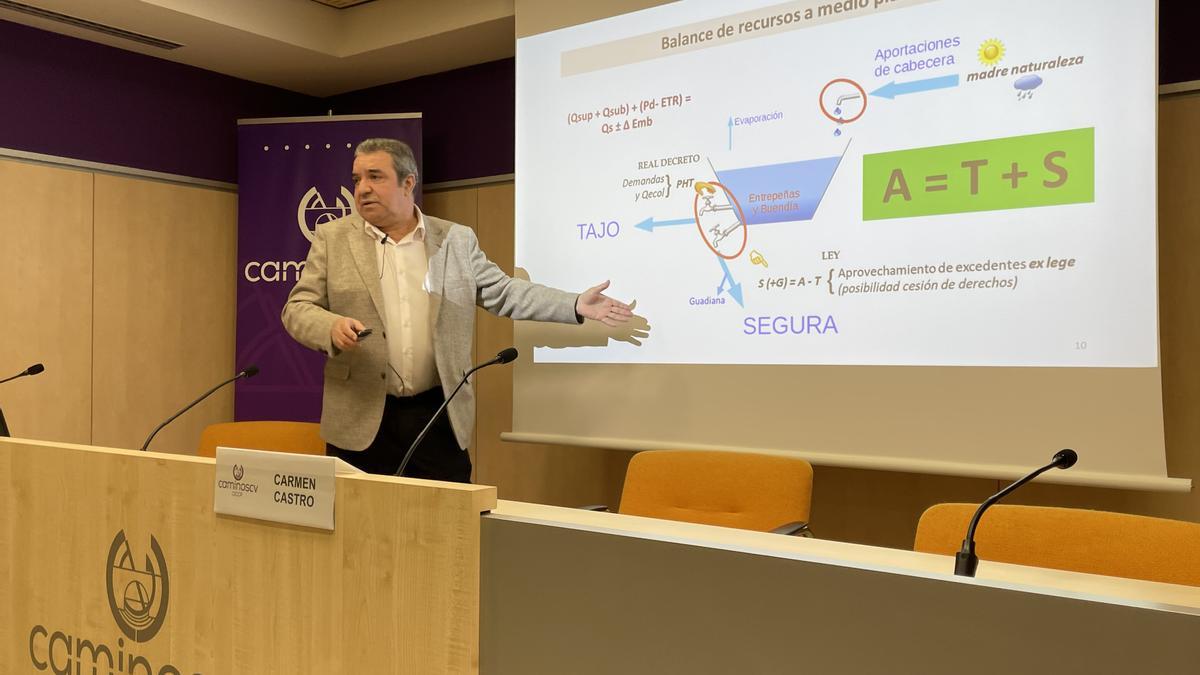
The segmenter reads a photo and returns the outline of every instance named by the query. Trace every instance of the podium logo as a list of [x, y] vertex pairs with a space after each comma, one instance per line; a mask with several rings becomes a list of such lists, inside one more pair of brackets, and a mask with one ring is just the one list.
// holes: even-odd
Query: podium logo
[[122, 529], [113, 540], [108, 556], [106, 573], [108, 602], [114, 618], [124, 635], [136, 642], [146, 642], [156, 635], [165, 621], [169, 597], [169, 578], [165, 558], [157, 540], [150, 536], [150, 555], [143, 555], [141, 564], [134, 554]]
[[333, 205], [328, 205], [316, 187], [311, 187], [303, 196], [300, 201], [297, 212], [297, 221], [301, 231], [311, 243], [314, 239], [317, 226], [324, 223], [333, 221], [353, 213], [354, 209], [354, 196], [345, 186], [340, 186], [340, 196], [334, 200]]
[[235, 481], [241, 481], [244, 476], [244, 467], [239, 464], [234, 464], [232, 470], [232, 474]]
[[28, 651], [31, 665], [39, 672], [47, 670], [56, 675], [81, 675], [89, 672], [95, 675], [179, 675], [183, 672], [200, 672], [195, 670], [183, 671], [169, 662], [156, 669], [149, 658], [135, 652], [137, 643], [143, 643], [153, 638], [164, 624], [167, 610], [169, 582], [165, 560], [160, 546], [152, 535], [149, 540], [150, 555], [133, 550], [122, 529], [114, 538], [107, 558], [106, 571], [108, 602], [114, 618], [125, 637], [118, 637], [115, 644], [40, 624], [32, 626], [28, 639]]

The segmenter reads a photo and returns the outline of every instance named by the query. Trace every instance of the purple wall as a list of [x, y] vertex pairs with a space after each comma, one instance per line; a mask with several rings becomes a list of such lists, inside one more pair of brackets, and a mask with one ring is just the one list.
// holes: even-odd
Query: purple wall
[[237, 156], [236, 123], [237, 118], [316, 114], [324, 113], [320, 99], [10, 22], [0, 21], [0, 91], [6, 92], [0, 110], [0, 147], [236, 183]]
[[1159, 84], [1167, 84], [1200, 80], [1200, 60], [1195, 53], [1195, 28], [1200, 25], [1200, 8], [1194, 0], [1159, 0]]
[[515, 59], [506, 59], [343, 94], [326, 99], [324, 107], [332, 109], [335, 115], [395, 112], [423, 112], [424, 174], [423, 181], [427, 183], [512, 173], [514, 164], [515, 120]]
[[332, 108], [335, 114], [423, 112], [426, 183], [507, 173], [513, 170], [515, 68], [512, 58], [321, 99], [127, 51], [0, 20], [0, 90], [9, 93], [0, 109], [0, 147], [230, 182], [237, 182], [236, 122], [238, 118], [319, 115]]

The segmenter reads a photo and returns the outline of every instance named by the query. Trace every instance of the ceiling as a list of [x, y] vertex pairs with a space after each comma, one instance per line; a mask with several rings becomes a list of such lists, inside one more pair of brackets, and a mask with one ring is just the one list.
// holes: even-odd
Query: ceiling
[[0, 2], [0, 19], [35, 27], [306, 94], [322, 97], [514, 56], [514, 0], [375, 0], [340, 10], [312, 0], [42, 0], [15, 0], [27, 6], [183, 45], [169, 50], [20, 11]]

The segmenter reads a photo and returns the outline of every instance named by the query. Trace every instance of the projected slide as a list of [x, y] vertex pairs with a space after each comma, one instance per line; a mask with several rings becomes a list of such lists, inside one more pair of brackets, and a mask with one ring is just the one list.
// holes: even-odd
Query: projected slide
[[611, 278], [613, 295], [633, 301], [650, 326], [646, 339], [598, 346], [536, 349], [538, 362], [1152, 367], [1157, 365], [1155, 166], [1156, 77], [1153, 0], [1103, 3], [1086, 0], [847, 0], [839, 2], [739, 3], [686, 1], [519, 40], [517, 63], [517, 264], [537, 282], [577, 289]]

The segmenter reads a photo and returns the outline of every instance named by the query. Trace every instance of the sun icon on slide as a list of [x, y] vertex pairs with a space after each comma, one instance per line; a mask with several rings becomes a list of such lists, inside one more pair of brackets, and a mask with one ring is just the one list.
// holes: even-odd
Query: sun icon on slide
[[983, 65], [988, 66], [994, 65], [1003, 59], [1005, 53], [1005, 49], [1003, 43], [997, 39], [992, 38], [984, 41], [980, 46], [978, 50], [978, 56], [979, 60]]

